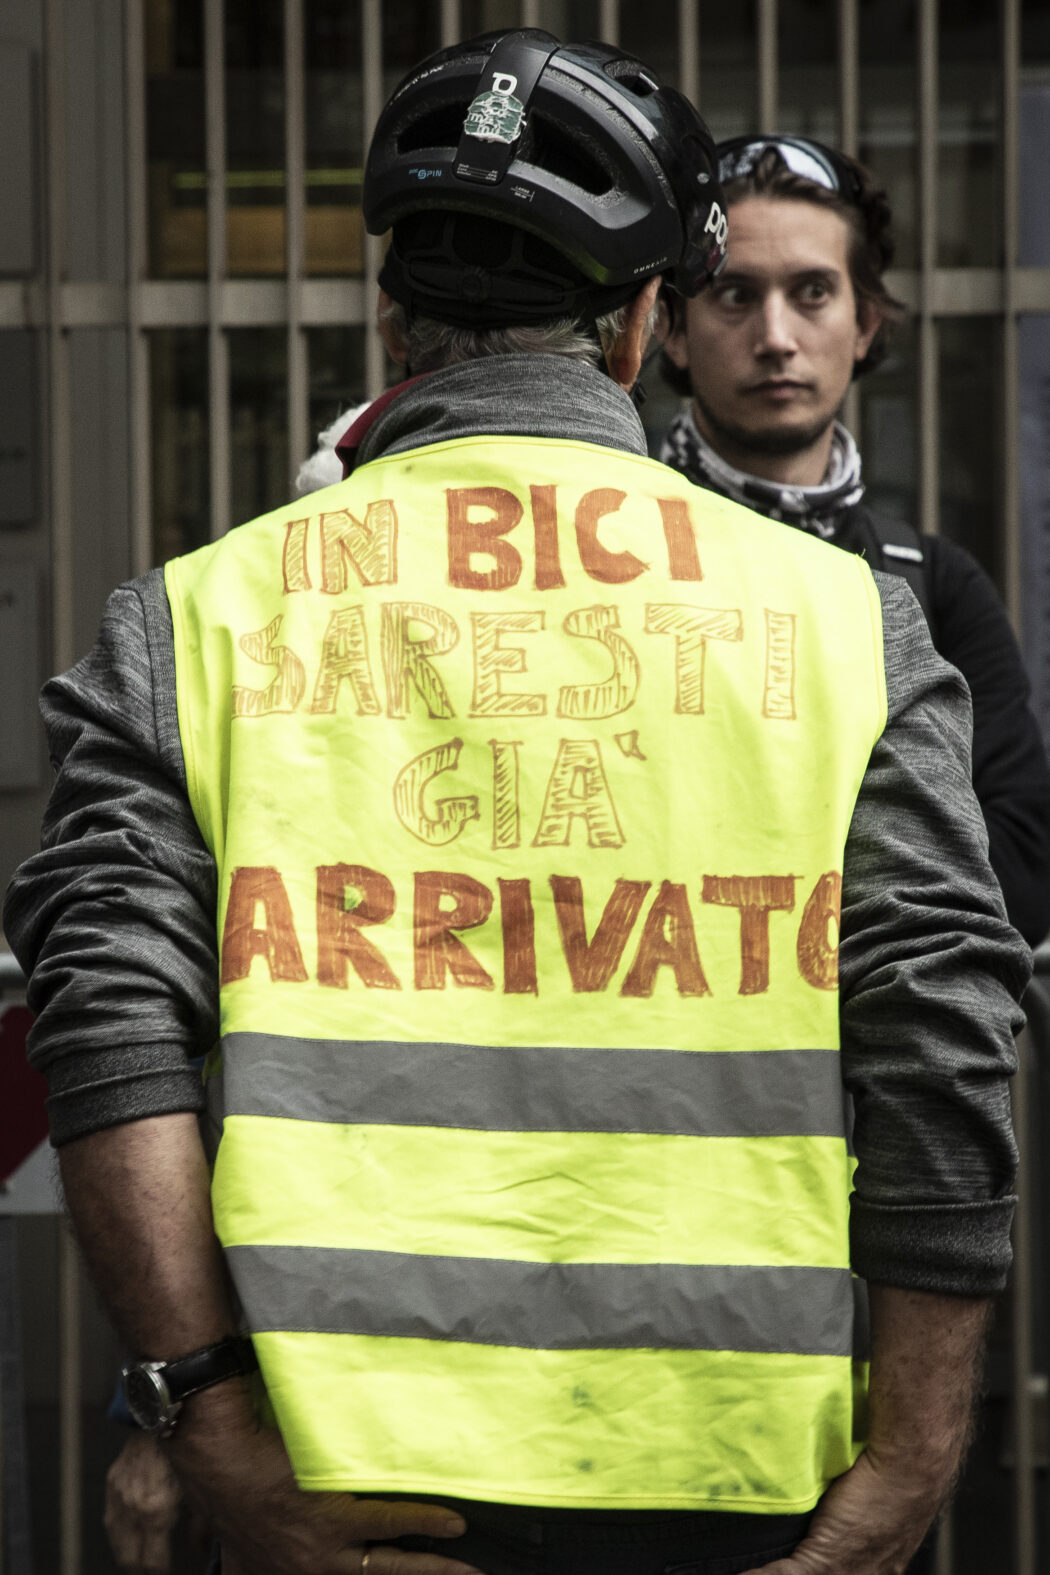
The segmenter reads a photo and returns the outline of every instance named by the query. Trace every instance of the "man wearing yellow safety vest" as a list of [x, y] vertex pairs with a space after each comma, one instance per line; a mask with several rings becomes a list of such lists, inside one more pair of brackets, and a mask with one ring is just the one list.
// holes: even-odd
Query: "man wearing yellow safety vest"
[[[379, 302], [384, 340], [409, 377], [359, 418], [340, 446], [347, 477], [115, 592], [94, 652], [45, 692], [58, 777], [41, 852], [15, 877], [5, 915], [39, 1015], [31, 1054], [50, 1079], [53, 1134], [79, 1239], [128, 1349], [128, 1402], [219, 1530], [225, 1575], [731, 1575], [886, 1575], [903, 1570], [947, 1492], [963, 1451], [988, 1300], [1006, 1277], [1014, 1163], [1006, 1084], [1029, 955], [1006, 921], [969, 779], [967, 697], [903, 583], [716, 497], [648, 458], [632, 400], [662, 281], [690, 297], [719, 271], [727, 233], [709, 135], [693, 108], [627, 55], [522, 28], [436, 54], [404, 79], [381, 115], [365, 171], [367, 228], [392, 233]], [[224, 1122], [212, 1177], [197, 1129], [205, 1096]], [[187, 1060], [211, 1048], [203, 1095]]]

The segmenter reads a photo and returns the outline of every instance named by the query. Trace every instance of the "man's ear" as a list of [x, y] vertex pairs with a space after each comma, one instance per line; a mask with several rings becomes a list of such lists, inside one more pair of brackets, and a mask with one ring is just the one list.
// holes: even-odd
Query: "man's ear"
[[606, 361], [612, 379], [626, 392], [630, 392], [638, 378], [650, 335], [646, 326], [660, 289], [660, 278], [656, 276], [648, 281], [630, 302], [624, 327], [606, 351]]
[[883, 322], [883, 314], [876, 301], [864, 300], [858, 303], [857, 318], [857, 336], [855, 350], [855, 362], [859, 363], [865, 358], [877, 333]]
[[669, 302], [665, 294], [661, 301], [661, 315], [657, 325], [657, 336], [661, 341], [664, 351], [674, 366], [683, 371], [689, 370], [686, 318], [688, 303], [686, 298], [679, 295]]
[[377, 325], [384, 345], [392, 360], [398, 365], [404, 366], [407, 362], [407, 348], [390, 315], [390, 310], [394, 303], [389, 295], [380, 288], [377, 294]]

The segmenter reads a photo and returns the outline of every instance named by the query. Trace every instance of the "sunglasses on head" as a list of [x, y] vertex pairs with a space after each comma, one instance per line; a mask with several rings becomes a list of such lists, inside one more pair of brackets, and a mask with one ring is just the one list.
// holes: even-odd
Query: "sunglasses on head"
[[717, 145], [718, 180], [722, 185], [747, 176], [767, 150], [773, 150], [791, 172], [857, 204], [861, 196], [861, 184], [857, 173], [843, 157], [832, 149], [811, 140], [787, 136], [758, 137], [747, 135], [726, 140]]

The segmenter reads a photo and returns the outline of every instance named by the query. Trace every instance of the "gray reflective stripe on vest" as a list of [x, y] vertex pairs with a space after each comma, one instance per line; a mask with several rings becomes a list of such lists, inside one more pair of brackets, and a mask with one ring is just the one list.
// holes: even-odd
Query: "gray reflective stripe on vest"
[[231, 1033], [223, 1041], [225, 1114], [278, 1117], [340, 1124], [419, 1125], [491, 1131], [581, 1131], [711, 1136], [844, 1136], [840, 1057], [833, 1051], [702, 1051], [564, 1049], [318, 1040], [252, 1033]]
[[230, 1247], [226, 1256], [253, 1333], [284, 1331], [396, 1337], [557, 1350], [631, 1348], [740, 1351], [839, 1356], [852, 1355], [854, 1306], [851, 1274], [847, 1269], [812, 1267], [695, 1266], [671, 1264], [555, 1264], [280, 1245]]

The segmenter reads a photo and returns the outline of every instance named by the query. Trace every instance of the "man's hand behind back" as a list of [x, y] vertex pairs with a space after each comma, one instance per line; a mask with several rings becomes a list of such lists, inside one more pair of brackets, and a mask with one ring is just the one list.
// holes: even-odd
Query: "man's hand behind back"
[[455, 1538], [466, 1529], [462, 1519], [443, 1506], [352, 1497], [346, 1493], [303, 1492], [297, 1485], [279, 1433], [254, 1423], [245, 1389], [233, 1380], [195, 1397], [166, 1448], [188, 1496], [202, 1508], [215, 1528], [223, 1550], [223, 1575], [358, 1575], [368, 1554], [366, 1575], [481, 1575], [475, 1568], [451, 1557], [404, 1552], [386, 1543], [406, 1535]]
[[157, 1440], [134, 1429], [129, 1433], [121, 1451], [107, 1472], [104, 1523], [118, 1569], [137, 1575], [146, 1572], [163, 1575], [171, 1568], [171, 1536], [178, 1514], [181, 1497], [179, 1485]]
[[906, 1477], [884, 1468], [865, 1451], [850, 1470], [833, 1483], [822, 1500], [804, 1540], [790, 1557], [750, 1571], [746, 1575], [902, 1575], [918, 1548], [946, 1492], [948, 1484], [924, 1480], [915, 1472]]
[[806, 1537], [790, 1557], [762, 1567], [762, 1575], [902, 1575], [951, 1489], [968, 1445], [990, 1303], [986, 1299], [940, 1295], [869, 1284], [872, 1342], [869, 1394], [869, 1444], [851, 1469], [831, 1483], [817, 1508]]

